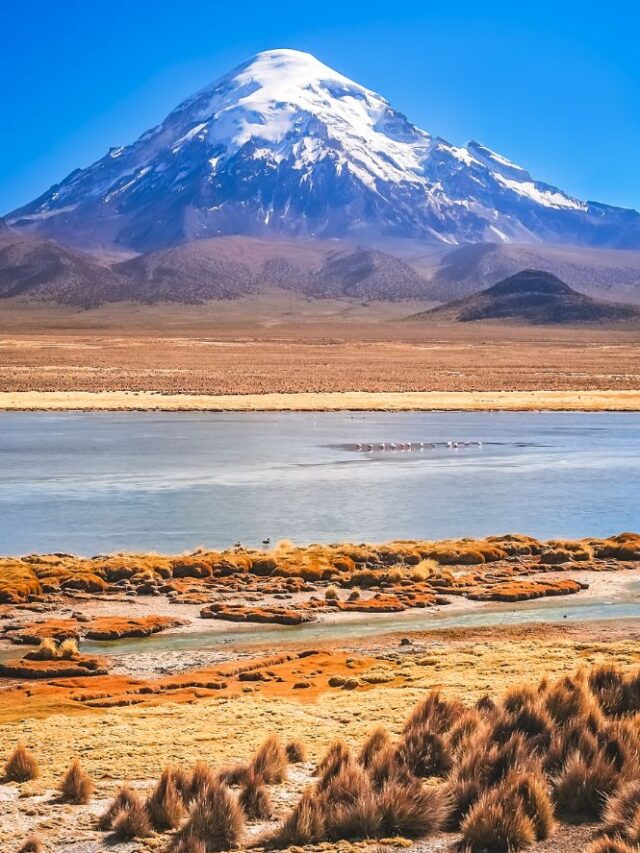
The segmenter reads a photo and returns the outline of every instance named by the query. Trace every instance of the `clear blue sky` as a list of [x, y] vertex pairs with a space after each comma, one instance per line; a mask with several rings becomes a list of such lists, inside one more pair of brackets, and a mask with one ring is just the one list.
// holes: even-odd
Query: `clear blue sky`
[[514, 0], [507, 2], [404, 0], [383, 3], [354, 0], [205, 2], [201, 0], [34, 0], [3, 4], [0, 37], [1, 110], [0, 155], [0, 213], [30, 200], [69, 172], [102, 156], [111, 145], [126, 144], [158, 122], [182, 99], [258, 51], [280, 46], [308, 50], [331, 66], [384, 95], [418, 125], [459, 145], [474, 138], [527, 167], [535, 175], [580, 197], [640, 208], [640, 14], [628, 0], [605, 3]]

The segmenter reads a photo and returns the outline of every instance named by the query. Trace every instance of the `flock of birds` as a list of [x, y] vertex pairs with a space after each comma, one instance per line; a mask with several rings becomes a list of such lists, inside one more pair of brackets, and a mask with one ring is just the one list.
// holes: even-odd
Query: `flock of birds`
[[450, 441], [444, 442], [394, 442], [368, 443], [356, 444], [354, 449], [358, 452], [389, 451], [419, 451], [431, 448], [444, 447], [451, 449], [455, 449], [463, 447], [482, 447], [482, 441]]

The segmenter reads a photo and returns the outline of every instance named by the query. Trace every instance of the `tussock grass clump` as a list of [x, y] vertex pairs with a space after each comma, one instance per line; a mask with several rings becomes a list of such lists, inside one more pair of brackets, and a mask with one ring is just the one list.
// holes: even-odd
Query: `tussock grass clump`
[[492, 733], [492, 739], [499, 743], [504, 743], [517, 733], [521, 734], [528, 742], [531, 748], [538, 750], [547, 750], [550, 744], [555, 727], [551, 718], [544, 708], [533, 705], [526, 705], [515, 711], [502, 714], [495, 722]]
[[307, 751], [303, 742], [299, 740], [295, 739], [286, 743], [285, 751], [287, 759], [291, 764], [295, 764], [304, 763], [307, 759]]
[[[193, 801], [199, 798], [204, 792], [207, 789], [217, 782], [217, 776], [207, 762], [201, 760], [195, 763], [188, 779], [188, 793], [186, 797], [183, 795], [185, 802]], [[228, 784], [232, 784], [225, 777], [224, 780]], [[225, 773], [223, 769], [220, 774], [221, 778]]]
[[273, 813], [273, 808], [269, 791], [261, 777], [252, 770], [240, 793], [239, 799], [239, 803], [245, 814], [249, 820], [267, 820], [271, 818]]
[[[248, 764], [236, 764], [221, 768], [217, 773], [217, 778], [225, 784], [232, 787], [236, 786], [240, 786], [246, 783], [251, 771], [251, 766]], [[211, 770], [209, 776], [216, 778], [216, 774], [213, 774]]]
[[89, 775], [82, 767], [78, 758], [75, 758], [71, 764], [61, 783], [60, 787], [62, 799], [67, 802], [75, 804], [87, 804], [91, 799], [95, 790], [94, 785]]
[[351, 754], [348, 745], [342, 740], [337, 740], [332, 743], [314, 771], [314, 775], [319, 776], [328, 780], [333, 775], [346, 763], [351, 760]]
[[535, 832], [533, 824], [521, 805], [514, 806], [511, 802], [504, 801], [499, 790], [494, 789], [484, 793], [471, 809], [462, 824], [461, 829], [463, 846], [471, 853], [484, 853], [489, 850], [493, 853], [510, 853], [531, 845], [535, 840]]
[[536, 705], [538, 700], [538, 696], [537, 692], [533, 687], [527, 686], [516, 686], [508, 689], [502, 697], [502, 705], [505, 710], [510, 713], [515, 713], [526, 707], [532, 707]]
[[620, 780], [620, 776], [614, 765], [598, 754], [592, 761], [587, 761], [578, 753], [573, 753], [568, 758], [563, 768], [553, 781], [553, 798], [558, 816], [571, 823], [581, 823], [601, 819], [606, 798], [616, 790]]
[[604, 827], [602, 832], [611, 836], [624, 836], [636, 843], [640, 843], [640, 836], [631, 838], [630, 833], [637, 824], [640, 817], [640, 781], [634, 780], [623, 783], [617, 791], [607, 799], [603, 814]]
[[369, 769], [375, 757], [383, 750], [391, 745], [391, 738], [388, 732], [383, 727], [379, 726], [370, 733], [363, 745], [358, 756], [359, 763], [366, 769]]
[[453, 757], [442, 735], [417, 727], [406, 731], [398, 748], [398, 756], [400, 763], [410, 770], [413, 775], [419, 777], [444, 776], [451, 768], [453, 764]]
[[19, 849], [18, 853], [43, 853], [44, 849], [42, 841], [36, 836], [30, 836], [25, 842]]
[[237, 848], [244, 832], [245, 826], [244, 814], [236, 798], [226, 786], [219, 782], [215, 782], [206, 789], [193, 805], [186, 823], [174, 838], [173, 850], [183, 850], [185, 846], [200, 842], [206, 853], [210, 853]]
[[447, 745], [450, 752], [454, 756], [465, 751], [468, 745], [467, 740], [473, 736], [477, 736], [477, 733], [482, 732], [482, 736], [488, 739], [488, 734], [485, 727], [485, 723], [484, 719], [478, 710], [472, 708], [463, 713], [449, 731], [447, 737]]
[[269, 735], [264, 741], [255, 755], [251, 764], [251, 770], [267, 784], [278, 784], [286, 780], [288, 762], [285, 750], [279, 738], [275, 735]]
[[325, 600], [335, 601], [339, 599], [339, 589], [334, 585], [330, 585], [325, 591], [324, 598], [325, 596]]
[[5, 765], [4, 772], [4, 780], [11, 781], [20, 783], [36, 779], [40, 776], [40, 770], [38, 762], [34, 755], [26, 749], [23, 743], [18, 743], [9, 759]]
[[554, 812], [547, 784], [542, 776], [530, 772], [515, 774], [504, 782], [505, 800], [510, 800], [517, 806], [521, 806], [524, 812], [533, 824], [536, 840], [546, 840], [550, 835], [554, 826]]
[[117, 840], [122, 841], [132, 840], [138, 838], [148, 838], [152, 833], [152, 829], [148, 814], [144, 804], [139, 796], [135, 795], [131, 802], [126, 806], [115, 812], [111, 822], [111, 828], [114, 836]]
[[452, 702], [442, 699], [440, 691], [433, 691], [420, 703], [414, 709], [405, 723], [404, 733], [417, 729], [428, 730], [434, 733], [442, 734], [448, 731], [456, 720], [465, 709], [461, 702]]
[[121, 787], [116, 796], [104, 814], [99, 819], [98, 824], [98, 828], [103, 831], [108, 831], [112, 828], [115, 815], [126, 810], [133, 805], [139, 800], [139, 795], [127, 785]]
[[264, 840], [266, 846], [282, 849], [292, 846], [301, 846], [323, 842], [326, 836], [326, 807], [324, 801], [312, 789], [307, 789], [302, 795], [299, 801], [280, 826]]
[[637, 853], [637, 846], [632, 846], [622, 839], [614, 837], [604, 836], [593, 841], [586, 847], [583, 853]]
[[407, 783], [393, 780], [385, 785], [380, 793], [381, 827], [384, 835], [400, 835], [407, 838], [423, 838], [438, 832], [446, 823], [449, 811], [449, 803], [441, 788], [428, 787], [416, 780]]
[[163, 771], [157, 785], [147, 801], [146, 806], [153, 827], [157, 830], [162, 831], [177, 828], [185, 814], [185, 805], [177, 784], [173, 767], [167, 767]]

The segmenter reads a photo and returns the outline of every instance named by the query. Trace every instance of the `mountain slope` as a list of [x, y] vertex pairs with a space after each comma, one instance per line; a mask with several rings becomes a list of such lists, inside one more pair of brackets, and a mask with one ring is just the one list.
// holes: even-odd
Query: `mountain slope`
[[554, 274], [568, 284], [593, 297], [640, 303], [640, 252], [567, 246], [477, 243], [452, 249], [437, 259], [427, 258], [409, 259], [418, 271], [430, 281], [429, 294], [436, 301], [448, 301], [478, 292], [523, 269], [538, 269]]
[[554, 275], [538, 270], [528, 270], [522, 271], [499, 282], [486, 290], [415, 316], [430, 319], [453, 320], [463, 322], [499, 319], [505, 321], [530, 324], [582, 324], [586, 323], [611, 324], [640, 319], [640, 309], [633, 306], [596, 300], [574, 290]]
[[24, 236], [8, 229], [0, 231], [0, 300], [14, 297], [71, 304], [84, 307], [91, 307], [106, 301], [116, 301], [128, 298], [129, 282], [108, 266], [90, 255], [69, 248], [53, 241], [34, 236]]
[[263, 52], [182, 103], [159, 125], [128, 146], [113, 149], [87, 169], [79, 169], [31, 203], [13, 212], [8, 220], [13, 226], [89, 247], [118, 245], [143, 252], [216, 235], [340, 237], [375, 246], [383, 238], [415, 239], [445, 246], [480, 241], [569, 243], [595, 246], [640, 247], [640, 213], [577, 200], [550, 185], [534, 181], [527, 171], [474, 141], [461, 149], [414, 126], [380, 96], [336, 73], [310, 55], [287, 49]]
[[129, 278], [136, 299], [147, 302], [170, 301], [198, 303], [213, 299], [231, 299], [268, 292], [275, 288], [317, 298], [355, 298], [367, 300], [420, 298], [428, 287], [427, 282], [407, 264], [387, 254], [346, 244], [311, 241], [270, 241], [241, 237], [196, 240], [176, 247], [149, 253], [119, 264], [115, 268], [118, 274]]

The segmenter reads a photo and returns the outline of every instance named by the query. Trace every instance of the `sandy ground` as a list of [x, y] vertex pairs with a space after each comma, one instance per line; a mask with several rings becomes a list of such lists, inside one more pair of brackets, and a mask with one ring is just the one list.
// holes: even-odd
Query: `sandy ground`
[[94, 411], [335, 411], [534, 411], [640, 411], [640, 390], [604, 391], [583, 391], [402, 392], [398, 393], [342, 392], [315, 393], [311, 392], [279, 394], [275, 393], [234, 395], [165, 394], [157, 392], [110, 391], [100, 392], [70, 391], [58, 392], [31, 391], [21, 392], [0, 392], [0, 409], [10, 411], [71, 411], [75, 410]]

